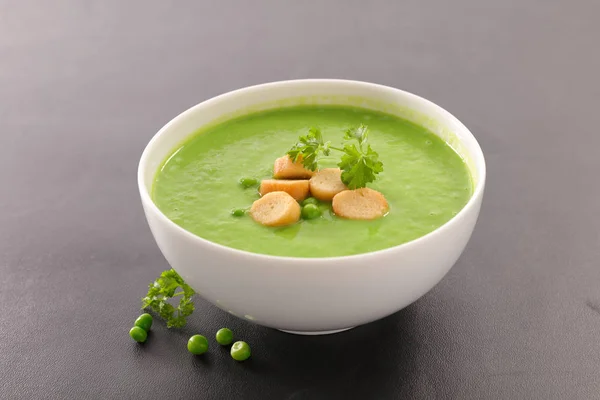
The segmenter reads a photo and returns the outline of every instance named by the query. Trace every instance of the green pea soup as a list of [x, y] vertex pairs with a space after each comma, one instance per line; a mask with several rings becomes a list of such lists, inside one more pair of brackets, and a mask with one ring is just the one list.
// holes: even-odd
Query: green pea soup
[[[157, 171], [152, 191], [153, 201], [166, 216], [181, 227], [201, 237], [219, 244], [250, 252], [281, 256], [308, 257], [334, 257], [371, 252], [391, 247], [416, 239], [443, 225], [463, 208], [472, 194], [473, 187], [470, 174], [463, 160], [446, 142], [424, 128], [394, 116], [359, 108], [336, 106], [299, 106], [266, 111], [233, 119], [217, 125], [199, 130], [173, 151]], [[319, 204], [322, 212], [320, 217], [277, 228], [261, 226], [248, 216], [234, 217], [231, 210], [249, 208], [259, 197], [256, 187], [245, 188], [239, 182], [241, 178], [271, 179], [274, 160], [283, 155], [312, 127], [320, 128], [325, 139], [336, 145], [341, 144], [344, 130], [362, 123], [370, 128], [369, 143], [379, 154], [385, 169], [369, 187], [383, 193], [390, 206], [389, 214], [379, 219], [371, 221], [346, 220], [335, 216], [329, 203]], [[333, 155], [323, 160], [322, 167], [335, 166], [339, 159]]]

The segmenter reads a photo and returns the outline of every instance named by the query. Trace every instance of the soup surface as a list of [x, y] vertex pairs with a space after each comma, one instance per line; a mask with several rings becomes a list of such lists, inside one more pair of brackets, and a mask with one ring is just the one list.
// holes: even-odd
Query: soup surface
[[[333, 257], [370, 252], [396, 246], [424, 235], [444, 224], [461, 210], [472, 194], [472, 182], [466, 166], [458, 154], [441, 139], [423, 128], [393, 116], [357, 108], [330, 106], [303, 106], [274, 110], [245, 116], [199, 131], [174, 151], [157, 172], [152, 192], [153, 201], [165, 215], [177, 224], [198, 236], [223, 245], [251, 252], [283, 256], [308, 257]], [[233, 209], [249, 207], [259, 197], [257, 187], [245, 189], [238, 183], [241, 177], [271, 178], [274, 160], [283, 155], [312, 127], [320, 128], [325, 139], [336, 145], [341, 144], [344, 130], [362, 123], [370, 129], [369, 142], [383, 163], [385, 169], [369, 187], [383, 193], [391, 207], [386, 217], [371, 221], [344, 220], [334, 215], [329, 204], [322, 205], [324, 212], [320, 218], [278, 228], [265, 227], [253, 221], [249, 216], [235, 217], [230, 213]], [[319, 167], [335, 166], [338, 160], [332, 154]]]

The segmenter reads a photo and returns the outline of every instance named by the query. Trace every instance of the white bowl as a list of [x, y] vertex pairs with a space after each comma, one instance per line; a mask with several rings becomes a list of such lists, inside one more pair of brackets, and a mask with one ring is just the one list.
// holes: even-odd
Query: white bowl
[[[151, 230], [160, 249], [171, 266], [204, 298], [231, 314], [258, 324], [300, 334], [320, 334], [337, 332], [385, 317], [409, 305], [430, 290], [444, 277], [463, 251], [471, 235], [479, 213], [484, 189], [486, 169], [483, 153], [475, 138], [464, 125], [447, 111], [425, 99], [398, 89], [364, 82], [337, 80], [297, 80], [264, 84], [233, 91], [205, 101], [187, 110], [165, 125], [151, 140], [144, 151], [139, 164], [138, 181], [143, 207]], [[449, 143], [463, 158], [467, 164], [474, 182], [474, 192], [467, 204], [455, 217], [434, 231], [413, 241], [380, 251], [350, 256], [326, 258], [279, 257], [252, 253], [231, 248], [208, 241], [185, 230], [167, 218], [152, 201], [150, 191], [157, 169], [174, 148], [200, 127], [247, 113], [279, 107], [302, 104], [333, 104], [358, 106], [394, 114], [426, 127]]]

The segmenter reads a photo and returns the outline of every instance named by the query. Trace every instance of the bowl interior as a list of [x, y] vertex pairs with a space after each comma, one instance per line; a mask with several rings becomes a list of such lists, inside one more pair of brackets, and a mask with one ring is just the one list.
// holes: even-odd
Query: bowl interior
[[221, 95], [194, 106], [173, 119], [160, 130], [149, 143], [142, 156], [139, 167], [138, 178], [142, 195], [149, 198], [156, 171], [165, 160], [179, 145], [200, 128], [218, 124], [232, 118], [270, 109], [303, 105], [344, 105], [358, 107], [387, 113], [403, 118], [426, 128], [449, 144], [465, 161], [472, 177], [474, 188], [471, 200], [482, 189], [485, 178], [485, 165], [482, 152], [476, 140], [466, 127], [456, 118], [442, 108], [423, 98], [401, 90], [374, 84], [362, 82], [338, 80], [298, 80], [271, 83], [249, 87]]

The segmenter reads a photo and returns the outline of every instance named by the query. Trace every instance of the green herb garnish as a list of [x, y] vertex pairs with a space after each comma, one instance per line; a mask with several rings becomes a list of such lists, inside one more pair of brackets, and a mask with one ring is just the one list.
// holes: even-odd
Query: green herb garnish
[[299, 142], [295, 144], [289, 152], [287, 153], [294, 162], [301, 160], [306, 169], [313, 171], [317, 169], [317, 159], [320, 154], [327, 156], [330, 154], [329, 142], [324, 142], [321, 131], [317, 128], [311, 128], [306, 136], [300, 136]]
[[351, 189], [365, 187], [367, 183], [373, 182], [376, 178], [376, 175], [383, 171], [383, 166], [382, 162], [378, 160], [379, 155], [367, 143], [368, 129], [365, 125], [361, 125], [356, 128], [348, 129], [345, 133], [344, 139], [348, 141], [355, 141], [359, 144], [349, 143], [345, 144], [343, 149], [344, 153], [338, 165], [342, 171], [341, 180]]
[[[173, 269], [162, 272], [159, 278], [149, 285], [149, 289], [147, 295], [142, 300], [142, 309], [148, 308], [156, 313], [167, 322], [167, 328], [173, 327], [180, 328], [186, 326], [186, 318], [194, 312], [194, 304], [192, 300], [195, 292]], [[182, 296], [179, 301], [179, 305], [175, 307], [168, 302], [168, 299]], [[175, 293], [178, 288], [182, 288], [179, 292]]]
[[361, 188], [374, 181], [379, 173], [383, 171], [383, 165], [378, 155], [367, 142], [369, 131], [367, 126], [361, 125], [348, 129], [344, 133], [344, 144], [343, 148], [331, 146], [330, 142], [325, 142], [320, 130], [316, 128], [311, 128], [306, 136], [301, 136], [296, 144], [287, 153], [294, 162], [301, 161], [305, 168], [314, 171], [318, 168], [318, 160], [320, 156], [328, 156], [332, 150], [342, 152], [341, 161], [337, 164], [342, 171], [341, 180], [351, 189]]

